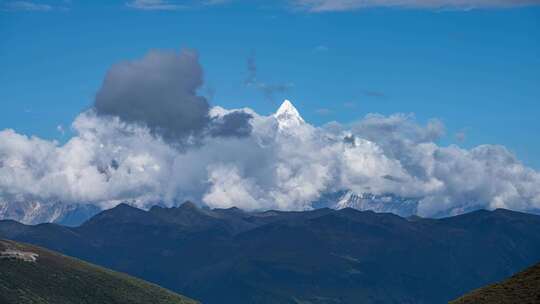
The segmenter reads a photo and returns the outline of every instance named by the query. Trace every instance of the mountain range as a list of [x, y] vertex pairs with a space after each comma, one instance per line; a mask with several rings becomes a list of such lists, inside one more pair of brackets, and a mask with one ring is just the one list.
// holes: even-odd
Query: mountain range
[[[5, 220], [14, 220], [21, 223], [32, 225], [44, 223], [54, 223], [67, 226], [78, 226], [103, 210], [99, 206], [91, 204], [67, 204], [60, 202], [49, 204], [42, 203], [37, 201], [14, 201], [12, 202], [0, 202], [0, 219]], [[404, 198], [391, 194], [381, 195], [377, 195], [369, 193], [358, 194], [350, 190], [346, 191], [344, 190], [324, 194], [316, 201], [311, 204], [316, 208], [328, 208], [337, 209], [352, 208], [363, 211], [387, 212], [396, 214], [405, 217], [416, 215], [417, 211], [418, 199], [410, 198]]]
[[60, 202], [49, 203], [45, 203], [37, 201], [16, 201], [4, 202], [0, 201], [0, 219], [8, 219], [15, 220], [22, 223], [29, 224], [52, 223], [56, 223], [68, 226], [77, 226], [103, 210], [99, 207], [92, 204], [68, 204]]
[[26, 225], [10, 220], [0, 222], [0, 237], [31, 243], [144, 279], [206, 303], [445, 303], [469, 291], [501, 280], [539, 261], [540, 257], [540, 216], [501, 209], [490, 211], [481, 210], [443, 219], [405, 218], [389, 213], [378, 213], [347, 208], [339, 210], [325, 208], [299, 212], [272, 211], [248, 212], [237, 208], [221, 209], [200, 208], [188, 202], [176, 208], [154, 207], [147, 211], [124, 204], [97, 214], [77, 228], [54, 224]]
[[[386, 149], [403, 157], [396, 159], [399, 169], [418, 173], [420, 177], [411, 179], [425, 182], [429, 180], [423, 177], [434, 168], [417, 168], [420, 164], [412, 163], [419, 151], [403, 151], [405, 142], [412, 141], [405, 134], [418, 131], [417, 126], [403, 134], [396, 132], [402, 128], [407, 129], [407, 125], [394, 125], [385, 120], [370, 121], [357, 135], [343, 130], [330, 132], [331, 126], [316, 128], [305, 121], [291, 102], [286, 99], [273, 115], [263, 117], [248, 109], [244, 109], [233, 112], [217, 107], [213, 109], [213, 118], [228, 113], [243, 113], [252, 117], [254, 138], [245, 149], [259, 148], [271, 158], [276, 157], [276, 163], [267, 163], [265, 168], [260, 167], [265, 163], [264, 159], [237, 168], [233, 165], [221, 168], [226, 161], [219, 156], [216, 164], [201, 159], [203, 173], [192, 183], [205, 185], [195, 190], [183, 190], [176, 193], [161, 192], [148, 194], [142, 198], [132, 194], [139, 191], [127, 191], [118, 197], [103, 197], [97, 199], [66, 198], [62, 201], [61, 196], [17, 195], [0, 195], [0, 219], [10, 219], [26, 224], [53, 223], [69, 226], [78, 226], [104, 209], [114, 206], [121, 202], [127, 203], [146, 210], [155, 205], [177, 206], [187, 198], [197, 201], [200, 206], [227, 207], [236, 205], [255, 210], [263, 210], [274, 208], [285, 210], [303, 210], [319, 208], [371, 210], [377, 212], [389, 212], [404, 217], [423, 215], [438, 218], [501, 205], [488, 196], [483, 196], [472, 190], [465, 191], [459, 199], [450, 204], [448, 195], [431, 199], [438, 207], [427, 211], [425, 191], [416, 191], [414, 183], [409, 185], [392, 170], [387, 172], [382, 165], [374, 165], [373, 160], [361, 160], [372, 152], [378, 155]], [[89, 170], [108, 186], [112, 173], [123, 167], [116, 158], [108, 156], [93, 162]], [[310, 150], [329, 149], [328, 153], [337, 150], [358, 158], [324, 158], [317, 164], [318, 156], [307, 156], [309, 150], [297, 152], [295, 147], [289, 151], [290, 146], [300, 146], [307, 140], [313, 140]], [[240, 188], [232, 190], [230, 185], [217, 186], [216, 182], [233, 173], [243, 182]], [[514, 208], [533, 213], [540, 213], [533, 205], [526, 207], [515, 203]], [[432, 176], [433, 184], [442, 186], [447, 176]], [[358, 175], [346, 177], [340, 174], [354, 167], [359, 170]], [[131, 183], [133, 179], [131, 166], [121, 181]], [[370, 128], [383, 128], [382, 137], [372, 133]], [[459, 189], [464, 187], [446, 186], [440, 189]], [[24, 161], [16, 157], [10, 168], [19, 162]], [[231, 195], [243, 192], [247, 194], [236, 197]], [[156, 163], [153, 169], [166, 165]], [[369, 184], [371, 179], [377, 180], [375, 184]], [[227, 191], [230, 195], [223, 195], [220, 191]], [[361, 143], [367, 150], [359, 149]], [[383, 137], [390, 136], [389, 143]], [[184, 189], [176, 186], [170, 189]], [[216, 169], [215, 175], [209, 174]], [[114, 150], [122, 149], [118, 145]], [[334, 164], [343, 164], [334, 168]]]

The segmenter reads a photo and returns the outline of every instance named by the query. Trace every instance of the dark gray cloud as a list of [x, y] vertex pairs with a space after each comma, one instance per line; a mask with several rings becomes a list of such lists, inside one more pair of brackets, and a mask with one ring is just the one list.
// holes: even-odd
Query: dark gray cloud
[[384, 177], [384, 179], [398, 183], [403, 183], [404, 181], [404, 180], [398, 177], [397, 177], [390, 175], [387, 174], [387, 175], [382, 176], [383, 179]]
[[144, 124], [150, 128], [154, 133], [159, 134], [168, 139], [180, 139], [190, 135], [195, 135], [204, 129], [210, 120], [208, 116], [209, 104], [204, 97], [197, 95], [197, 90], [203, 83], [203, 71], [198, 61], [198, 55], [193, 51], [185, 50], [180, 52], [168, 51], [151, 51], [142, 59], [122, 62], [112, 66], [108, 72], [101, 88], [97, 94], [95, 102], [95, 108], [98, 114], [117, 116], [126, 122]]
[[252, 130], [252, 125], [248, 122], [254, 117], [250, 114], [242, 111], [234, 111], [219, 117], [214, 118], [211, 123], [210, 134], [213, 136], [226, 137], [235, 136], [239, 137], [248, 136]]
[[343, 139], [344, 143], [351, 145], [353, 148], [355, 145], [356, 139], [354, 135], [350, 134], [351, 135], [345, 135]]
[[203, 71], [196, 52], [189, 50], [184, 50], [180, 52], [157, 50], [150, 52], [141, 59], [123, 62], [113, 65], [108, 72], [95, 100], [95, 110], [98, 115], [116, 116], [125, 122], [138, 124], [146, 126], [155, 134], [160, 135], [167, 140], [180, 142], [191, 136], [196, 136], [207, 133], [208, 128], [213, 136], [222, 135], [227, 136], [242, 135], [250, 130], [249, 119], [246, 115], [230, 114], [216, 120], [209, 117], [209, 104], [206, 98], [196, 93], [203, 84]]

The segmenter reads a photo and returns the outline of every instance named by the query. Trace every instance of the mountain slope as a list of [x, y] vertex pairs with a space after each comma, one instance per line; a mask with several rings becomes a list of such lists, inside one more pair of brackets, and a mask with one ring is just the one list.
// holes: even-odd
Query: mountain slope
[[[196, 302], [157, 286], [132, 277], [96, 266], [34, 246], [6, 240], [0, 240], [0, 303], [13, 304], [49, 303], [54, 304], [67, 303], [71, 304], [86, 303], [90, 304], [99, 303], [129, 304], [144, 303], [160, 303], [195, 304]], [[15, 255], [20, 255], [16, 259]]]
[[452, 304], [511, 304], [516, 303], [529, 304], [540, 303], [540, 263], [539, 263], [521, 272], [502, 282], [491, 285], [474, 291], [454, 301], [450, 302]]
[[0, 221], [0, 236], [43, 246], [119, 271], [124, 272], [198, 299], [206, 303], [366, 303], [445, 303], [469, 291], [498, 281], [540, 260], [540, 216], [504, 210], [480, 211], [444, 219], [408, 219], [387, 213], [378, 213], [347, 208], [336, 210], [326, 208], [300, 212], [267, 211], [263, 212], [247, 212], [236, 208], [226, 209], [200, 209], [190, 203], [176, 208], [156, 208], [146, 211], [123, 205], [100, 213], [81, 226], [73, 228], [50, 224], [28, 226], [9, 221]]

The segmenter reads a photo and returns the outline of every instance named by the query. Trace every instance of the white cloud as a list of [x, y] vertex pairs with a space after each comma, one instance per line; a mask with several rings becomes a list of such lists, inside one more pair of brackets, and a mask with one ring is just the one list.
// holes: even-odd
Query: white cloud
[[134, 9], [154, 11], [158, 10], [165, 11], [171, 11], [184, 9], [188, 9], [193, 7], [202, 6], [209, 6], [220, 5], [229, 2], [229, 0], [203, 0], [181, 1], [155, 0], [133, 0], [126, 3], [126, 6]]
[[29, 1], [10, 1], [4, 4], [4, 9], [10, 11], [50, 11], [54, 9], [55, 8], [51, 5], [47, 4], [43, 4]]
[[445, 133], [444, 127], [438, 119], [421, 126], [410, 113], [385, 116], [374, 113], [346, 126], [335, 122], [316, 128], [304, 121], [293, 105], [286, 101], [275, 115], [261, 116], [250, 109], [230, 110], [219, 107], [210, 107], [205, 99], [195, 93], [202, 84], [202, 71], [195, 52], [153, 51], [141, 59], [116, 64], [110, 69], [91, 109], [80, 114], [71, 125], [73, 136], [64, 144], [23, 135], [11, 130], [0, 131], [0, 205], [5, 202], [86, 203], [107, 207], [126, 201], [141, 207], [148, 207], [154, 204], [177, 205], [188, 199], [214, 207], [236, 206], [247, 209], [303, 210], [312, 208], [312, 203], [324, 194], [350, 189], [358, 194], [391, 195], [419, 199], [419, 215], [449, 215], [477, 208], [509, 208], [519, 210], [540, 210], [540, 173], [523, 165], [503, 147], [487, 145], [468, 150], [454, 146], [442, 147], [436, 143]]
[[56, 128], [57, 130], [60, 134], [60, 135], [64, 136], [65, 134], [66, 133], [64, 128], [63, 125], [59, 124]]
[[175, 10], [187, 8], [186, 6], [177, 4], [176, 3], [164, 0], [135, 0], [127, 3], [126, 2], [126, 6], [134, 9], [147, 10]]
[[449, 9], [466, 10], [478, 8], [500, 8], [517, 7], [531, 5], [539, 5], [540, 1], [536, 0], [291, 0], [292, 5], [297, 8], [313, 12], [343, 11], [347, 11], [367, 8], [384, 7], [414, 8], [425, 9]]
[[327, 52], [329, 51], [329, 47], [325, 45], [320, 45], [316, 46], [313, 50], [316, 52]]
[[[274, 116], [261, 116], [250, 110], [242, 110], [251, 113], [253, 130], [248, 137], [219, 137], [205, 136], [199, 145], [179, 149], [156, 136], [148, 129], [139, 125], [122, 122], [117, 118], [96, 115], [92, 110], [79, 115], [72, 125], [75, 136], [65, 144], [25, 136], [10, 130], [0, 131], [0, 201], [14, 201], [35, 200], [43, 202], [89, 203], [110, 207], [122, 201], [128, 201], [142, 207], [147, 207], [158, 202], [173, 206], [189, 199], [215, 207], [227, 207], [236, 206], [247, 209], [269, 209], [302, 210], [311, 208], [311, 203], [324, 193], [346, 189], [361, 193], [366, 192], [378, 194], [392, 193], [400, 196], [421, 198], [418, 211], [423, 216], [455, 214], [479, 207], [488, 208], [502, 207], [518, 210], [534, 210], [540, 208], [540, 173], [523, 165], [504, 147], [487, 145], [468, 150], [455, 146], [441, 147], [435, 143], [445, 130], [441, 123], [434, 120], [423, 126], [416, 123], [413, 116], [401, 114], [388, 116], [370, 115], [350, 125], [341, 125], [337, 123], [318, 128], [305, 123], [290, 128], [278, 127], [279, 123]], [[230, 110], [216, 107], [210, 111], [211, 118], [230, 114]]]

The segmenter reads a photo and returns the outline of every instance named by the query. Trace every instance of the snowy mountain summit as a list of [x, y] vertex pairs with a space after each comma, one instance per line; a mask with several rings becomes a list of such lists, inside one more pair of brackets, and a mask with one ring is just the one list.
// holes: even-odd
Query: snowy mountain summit
[[298, 111], [294, 106], [289, 100], [285, 100], [274, 115], [278, 123], [280, 129], [286, 129], [304, 124], [305, 122], [300, 115]]

